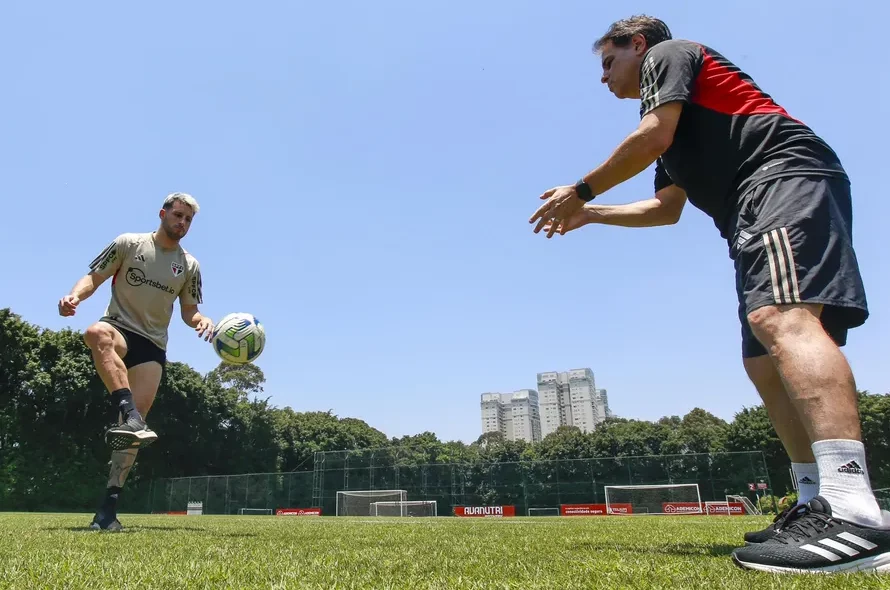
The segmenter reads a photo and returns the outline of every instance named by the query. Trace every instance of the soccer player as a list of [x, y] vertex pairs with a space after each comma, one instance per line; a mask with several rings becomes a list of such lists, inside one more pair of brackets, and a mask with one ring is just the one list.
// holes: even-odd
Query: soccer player
[[[733, 552], [734, 562], [742, 567], [780, 572], [793, 571], [890, 570], [890, 515], [881, 512], [871, 489], [861, 436], [855, 384], [849, 364], [839, 347], [845, 344], [848, 330], [864, 324], [868, 315], [866, 296], [852, 241], [851, 183], [835, 151], [809, 127], [789, 114], [733, 63], [710, 47], [688, 40], [674, 40], [664, 21], [643, 15], [616, 21], [593, 46], [602, 63], [602, 81], [618, 99], [639, 99], [641, 121], [605, 162], [572, 185], [554, 187], [540, 195], [544, 202], [530, 218], [535, 233], [545, 230], [547, 239], [595, 223], [629, 227], [650, 227], [677, 223], [687, 200], [711, 217], [727, 244], [736, 273], [743, 362], [790, 457], [801, 494], [800, 504], [762, 531], [745, 534], [747, 545]], [[655, 163], [654, 197], [619, 206], [595, 205], [592, 199], [645, 170]]]
[[155, 398], [165, 364], [168, 332], [175, 300], [179, 298], [181, 319], [207, 341], [212, 336], [213, 322], [199, 312], [198, 305], [203, 302], [201, 272], [197, 260], [180, 245], [200, 207], [194, 198], [186, 193], [173, 193], [167, 196], [159, 213], [160, 225], [153, 233], [123, 233], [112, 241], [89, 266], [89, 271], [58, 304], [60, 316], [74, 316], [79, 303], [93, 294], [106, 279], [112, 277], [110, 302], [103, 317], [86, 330], [83, 338], [91, 351], [98, 374], [111, 395], [119, 424], [106, 431], [105, 440], [112, 449], [109, 478], [104, 499], [90, 526], [94, 529], [121, 531], [116, 512], [117, 501], [139, 449], [153, 443], [159, 437], [146, 424], [145, 419]]

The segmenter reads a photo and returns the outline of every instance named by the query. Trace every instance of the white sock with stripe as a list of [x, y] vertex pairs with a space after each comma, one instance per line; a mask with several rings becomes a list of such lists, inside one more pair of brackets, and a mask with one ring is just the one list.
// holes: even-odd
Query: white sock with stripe
[[833, 517], [862, 526], [880, 527], [884, 524], [881, 510], [875, 499], [869, 480], [863, 442], [852, 440], [831, 439], [818, 441], [811, 445], [818, 466], [819, 478], [819, 494], [829, 503]]
[[797, 504], [798, 506], [806, 503], [819, 493], [819, 471], [816, 463], [796, 463], [792, 462], [792, 471], [797, 484], [799, 496]]

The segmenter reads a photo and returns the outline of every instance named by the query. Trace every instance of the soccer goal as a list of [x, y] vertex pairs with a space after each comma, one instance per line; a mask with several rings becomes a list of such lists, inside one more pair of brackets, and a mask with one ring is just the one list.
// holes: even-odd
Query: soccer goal
[[239, 508], [238, 515], [273, 515], [273, 509], [262, 508]]
[[337, 497], [336, 516], [367, 516], [371, 515], [371, 504], [378, 502], [407, 502], [407, 490], [354, 490], [352, 491], [337, 491]]
[[415, 517], [432, 517], [437, 516], [437, 502], [429, 500], [420, 500], [418, 501], [380, 501], [372, 502], [370, 506], [370, 516]]
[[740, 495], [727, 495], [726, 497], [727, 503], [741, 503], [747, 515], [761, 515], [762, 513], [747, 497]]
[[559, 507], [529, 507], [527, 512], [529, 516], [560, 516], [560, 511]]
[[[704, 507], [700, 496], [698, 484], [666, 484], [662, 485], [628, 485], [604, 486], [607, 514], [704, 514]], [[628, 505], [631, 509], [627, 510]]]

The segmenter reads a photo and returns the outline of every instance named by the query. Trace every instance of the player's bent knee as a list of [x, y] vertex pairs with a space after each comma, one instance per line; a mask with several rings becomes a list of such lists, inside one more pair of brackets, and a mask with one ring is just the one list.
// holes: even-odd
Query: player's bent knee
[[113, 346], [114, 342], [114, 335], [110, 326], [100, 323], [96, 323], [87, 328], [84, 334], [84, 342], [92, 349], [107, 346]]
[[797, 304], [795, 305], [767, 305], [756, 309], [747, 314], [747, 320], [752, 330], [759, 340], [768, 348], [774, 346], [777, 342], [786, 337], [804, 336], [811, 329], [821, 329], [821, 323], [819, 317], [821, 313], [821, 306], [814, 304]]

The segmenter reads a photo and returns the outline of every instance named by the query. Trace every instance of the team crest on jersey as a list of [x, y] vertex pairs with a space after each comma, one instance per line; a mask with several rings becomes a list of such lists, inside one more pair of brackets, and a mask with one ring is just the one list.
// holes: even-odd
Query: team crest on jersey
[[172, 261], [171, 266], [172, 272], [174, 276], [174, 277], [178, 277], [180, 275], [184, 272], [184, 267], [180, 264]]

